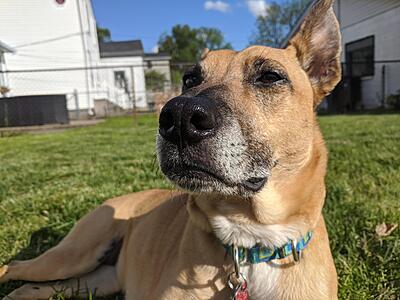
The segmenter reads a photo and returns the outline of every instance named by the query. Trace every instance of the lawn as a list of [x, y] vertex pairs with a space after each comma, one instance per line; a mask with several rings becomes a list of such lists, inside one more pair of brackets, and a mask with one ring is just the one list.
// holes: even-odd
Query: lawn
[[[32, 258], [57, 243], [81, 216], [110, 197], [154, 187], [170, 187], [158, 171], [155, 155], [155, 140], [157, 121], [154, 116], [142, 116], [136, 125], [130, 118], [113, 118], [97, 126], [41, 135], [25, 135], [0, 138], [0, 265], [14, 258]], [[332, 248], [340, 280], [340, 299], [398, 299], [400, 292], [400, 227], [387, 237], [378, 237], [375, 233], [375, 226], [382, 223], [400, 223], [400, 115], [376, 115], [372, 116], [329, 116], [320, 118], [321, 124], [330, 153], [329, 169], [327, 179], [327, 202], [324, 209]], [[18, 283], [0, 285], [0, 298], [10, 292]]]

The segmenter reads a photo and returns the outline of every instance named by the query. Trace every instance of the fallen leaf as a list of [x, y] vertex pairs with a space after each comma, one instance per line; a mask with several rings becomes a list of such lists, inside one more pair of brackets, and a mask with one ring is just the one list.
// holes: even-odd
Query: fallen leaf
[[398, 226], [398, 224], [397, 224], [384, 223], [377, 225], [375, 229], [376, 234], [380, 237], [389, 236]]

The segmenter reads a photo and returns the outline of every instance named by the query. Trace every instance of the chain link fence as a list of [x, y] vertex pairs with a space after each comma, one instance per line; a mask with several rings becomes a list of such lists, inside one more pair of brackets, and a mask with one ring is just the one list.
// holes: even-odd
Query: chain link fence
[[[4, 127], [11, 124], [20, 124], [16, 120], [28, 119], [35, 120], [40, 124], [53, 119], [47, 114], [67, 115], [69, 120], [120, 115], [141, 111], [159, 111], [167, 100], [179, 94], [181, 87], [171, 83], [171, 78], [180, 77], [189, 64], [171, 64], [171, 75], [158, 80], [154, 86], [146, 87], [145, 70], [146, 65], [109, 65], [86, 68], [64, 68], [0, 71], [0, 126]], [[400, 109], [400, 60], [342, 63], [343, 77], [341, 82], [321, 106], [320, 110], [332, 113], [345, 113], [379, 108], [390, 109]], [[64, 104], [60, 103], [60, 95], [64, 96]], [[53, 104], [47, 99], [59, 99]], [[21, 125], [28, 123], [24, 121]]]
[[[34, 118], [40, 120], [40, 115], [51, 113], [44, 107], [50, 103], [44, 100], [52, 96], [63, 95], [65, 100], [64, 108], [68, 115], [69, 119], [81, 119], [99, 117], [104, 117], [127, 114], [134, 112], [158, 111], [165, 101], [179, 92], [180, 87], [171, 84], [170, 76], [164, 76], [162, 82], [157, 83], [157, 88], [146, 87], [145, 70], [146, 65], [107, 65], [87, 68], [64, 68], [0, 71], [0, 118], [7, 118], [7, 122], [0, 122], [0, 127], [9, 124], [18, 124], [14, 119], [20, 119], [21, 111], [36, 111]], [[9, 105], [19, 102], [18, 109]], [[12, 101], [17, 99], [31, 99], [28, 101]]]

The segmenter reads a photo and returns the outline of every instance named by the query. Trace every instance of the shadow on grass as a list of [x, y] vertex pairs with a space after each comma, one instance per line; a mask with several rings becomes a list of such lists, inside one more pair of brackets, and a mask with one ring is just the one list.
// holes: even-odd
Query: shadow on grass
[[[24, 260], [31, 259], [39, 255], [55, 245], [63, 238], [63, 233], [52, 229], [48, 227], [45, 227], [37, 231], [32, 234], [29, 245], [23, 249], [10, 260]], [[11, 281], [0, 286], [0, 299], [4, 297], [15, 289], [23, 285], [24, 281]]]
[[[58, 244], [65, 236], [65, 232], [55, 230], [49, 227], [44, 227], [37, 231], [32, 234], [31, 236], [29, 245], [23, 249], [10, 260], [26, 260], [34, 258], [40, 255], [52, 247]], [[25, 281], [12, 281], [0, 285], [0, 299], [1, 299], [10, 293], [15, 289], [20, 287], [27, 282]], [[112, 296], [104, 297], [96, 297], [94, 294], [90, 299], [96, 299], [109, 300], [113, 299], [117, 300], [123, 300], [123, 294], [117, 294]], [[61, 296], [56, 296], [55, 300], [61, 300], [64, 298]], [[81, 299], [80, 297], [75, 299]]]

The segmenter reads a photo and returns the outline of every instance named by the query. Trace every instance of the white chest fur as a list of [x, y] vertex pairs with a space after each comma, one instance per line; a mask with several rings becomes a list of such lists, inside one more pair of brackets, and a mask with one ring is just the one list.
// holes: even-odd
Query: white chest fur
[[248, 281], [249, 290], [251, 299], [258, 300], [272, 299], [276, 299], [276, 291], [278, 284], [280, 269], [279, 269], [268, 263], [261, 263], [257, 264], [248, 265], [241, 267], [241, 272], [244, 274]]

